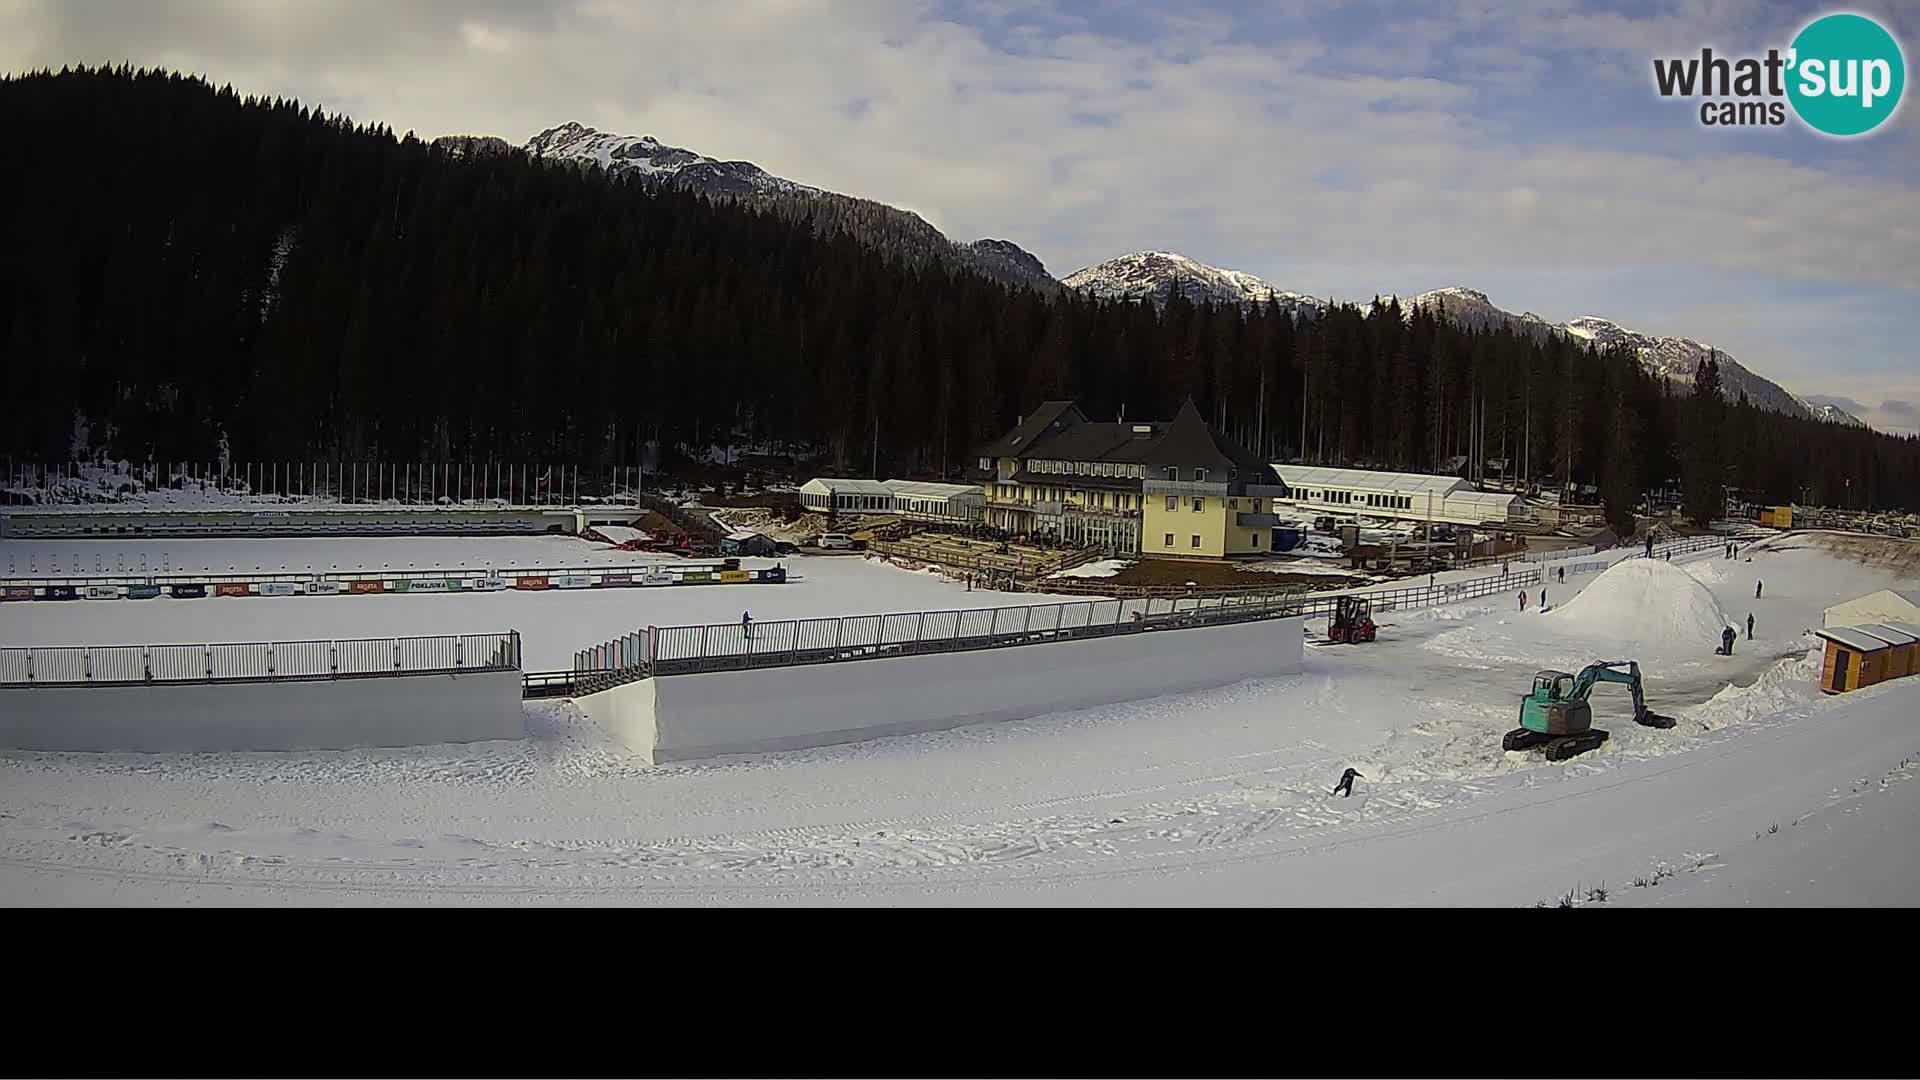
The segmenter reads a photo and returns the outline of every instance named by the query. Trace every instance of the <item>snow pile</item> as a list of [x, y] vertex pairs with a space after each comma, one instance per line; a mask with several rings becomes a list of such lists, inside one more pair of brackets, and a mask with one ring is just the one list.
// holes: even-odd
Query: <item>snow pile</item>
[[1543, 615], [1560, 632], [1685, 651], [1697, 650], [1707, 643], [1717, 645], [1723, 630], [1734, 624], [1707, 586], [1686, 570], [1661, 560], [1631, 559], [1614, 564], [1572, 599]]
[[1684, 726], [1690, 730], [1708, 731], [1785, 713], [1821, 698], [1818, 682], [1823, 660], [1823, 649], [1813, 646], [1801, 657], [1782, 661], [1765, 671], [1753, 685], [1744, 688], [1729, 684], [1711, 699], [1684, 713]]
[[1685, 568], [1690, 575], [1703, 584], [1711, 586], [1726, 583], [1730, 578], [1726, 560], [1713, 560], [1688, 564]]
[[1102, 578], [1114, 576], [1132, 564], [1132, 560], [1116, 559], [1106, 559], [1091, 562], [1068, 568], [1050, 576], [1056, 578]]
[[1242, 564], [1241, 569], [1259, 572], [1325, 576], [1341, 578], [1358, 578], [1370, 576], [1340, 567], [1330, 567], [1318, 562], [1301, 559], [1270, 559]]

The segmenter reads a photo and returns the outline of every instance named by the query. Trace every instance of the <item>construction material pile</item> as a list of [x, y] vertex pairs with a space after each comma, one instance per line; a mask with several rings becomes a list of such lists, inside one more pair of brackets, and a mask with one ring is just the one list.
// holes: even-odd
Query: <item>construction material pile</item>
[[1559, 632], [1651, 648], [1673, 648], [1684, 652], [1717, 646], [1723, 630], [1734, 623], [1702, 580], [1683, 568], [1659, 559], [1630, 559], [1614, 564], [1567, 603], [1546, 613]]

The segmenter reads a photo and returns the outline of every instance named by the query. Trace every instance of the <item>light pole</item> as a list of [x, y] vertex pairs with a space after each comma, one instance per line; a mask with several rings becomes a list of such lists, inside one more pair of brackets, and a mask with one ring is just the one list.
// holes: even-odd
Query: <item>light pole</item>
[[1434, 585], [1435, 577], [1432, 549], [1432, 491], [1430, 487], [1426, 493], [1427, 510], [1426, 531], [1426, 554], [1429, 565], [1429, 584], [1430, 588]]

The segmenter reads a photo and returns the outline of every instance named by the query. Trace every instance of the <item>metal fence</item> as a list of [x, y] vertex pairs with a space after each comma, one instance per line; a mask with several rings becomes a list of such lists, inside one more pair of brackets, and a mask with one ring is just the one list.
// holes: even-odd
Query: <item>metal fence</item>
[[[1296, 616], [1331, 616], [1342, 595], [1361, 595], [1380, 611], [1461, 601], [1542, 583], [1549, 571], [1532, 567], [1462, 582], [1304, 596], [1294, 593], [1168, 598], [1108, 599], [1033, 605], [743, 623], [648, 627], [576, 653], [570, 673], [549, 673], [556, 689], [563, 683], [582, 693], [649, 676], [837, 662], [883, 657], [1028, 645], [1113, 635], [1170, 630]], [[1605, 569], [1609, 562], [1593, 561], [1567, 565], [1568, 572], [1581, 573]]]
[[0, 686], [97, 685], [263, 681], [520, 670], [521, 640], [517, 630], [503, 633], [417, 637], [276, 642], [66, 647], [0, 648]]

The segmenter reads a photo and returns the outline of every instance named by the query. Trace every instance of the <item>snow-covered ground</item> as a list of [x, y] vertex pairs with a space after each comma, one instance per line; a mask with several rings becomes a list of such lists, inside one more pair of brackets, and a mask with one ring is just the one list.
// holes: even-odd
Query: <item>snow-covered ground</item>
[[[790, 573], [788, 583], [414, 595], [398, 594], [14, 603], [0, 604], [0, 645], [50, 646], [318, 639], [426, 635], [517, 629], [522, 633], [525, 664], [532, 670], [565, 667], [575, 651], [652, 624], [737, 623], [744, 609], [758, 621], [889, 612], [1026, 605], [1089, 599], [1083, 596], [972, 591], [935, 573], [906, 571], [874, 559], [801, 556], [787, 559], [742, 558], [743, 568], [784, 565]], [[678, 560], [673, 556], [621, 551], [575, 538], [210, 539], [88, 542], [0, 541], [0, 566], [13, 566], [17, 575], [52, 565], [116, 572], [121, 566], [230, 571], [541, 567], [619, 565]]]
[[[528, 740], [409, 750], [182, 756], [0, 754], [0, 903], [270, 903], [1447, 904], [1649, 904], [1911, 904], [1920, 901], [1920, 849], [1910, 842], [1920, 757], [1920, 678], [1834, 698], [1818, 694], [1804, 630], [1833, 599], [1901, 581], [1885, 572], [1802, 549], [1722, 565], [1710, 555], [1676, 561], [1730, 613], [1756, 610], [1758, 637], [1731, 656], [1624, 655], [1634, 625], [1562, 635], [1552, 616], [1508, 610], [1512, 597], [1385, 614], [1377, 645], [1310, 649], [1302, 676], [1030, 719], [804, 751], [646, 768], [564, 702], [530, 706]], [[1620, 687], [1595, 693], [1595, 723], [1614, 733], [1603, 749], [1561, 765], [1498, 749], [1535, 666], [1636, 658], [1649, 670], [1649, 701], [1681, 722], [1665, 732], [1632, 726]], [[788, 589], [808, 615], [836, 602], [852, 610], [906, 609], [919, 588], [965, 604], [964, 592], [933, 577], [846, 559], [847, 575], [797, 559], [819, 590]], [[1364, 775], [1351, 800], [1327, 796], [1346, 766]], [[578, 595], [530, 594], [576, 622]], [[1548, 585], [1556, 603], [1569, 600], [1599, 575]], [[264, 610], [333, 600], [233, 601]], [[1766, 578], [1766, 599], [1751, 601], [1753, 574]], [[405, 598], [338, 598], [343, 608]], [[684, 590], [725, 599], [751, 590]]]

